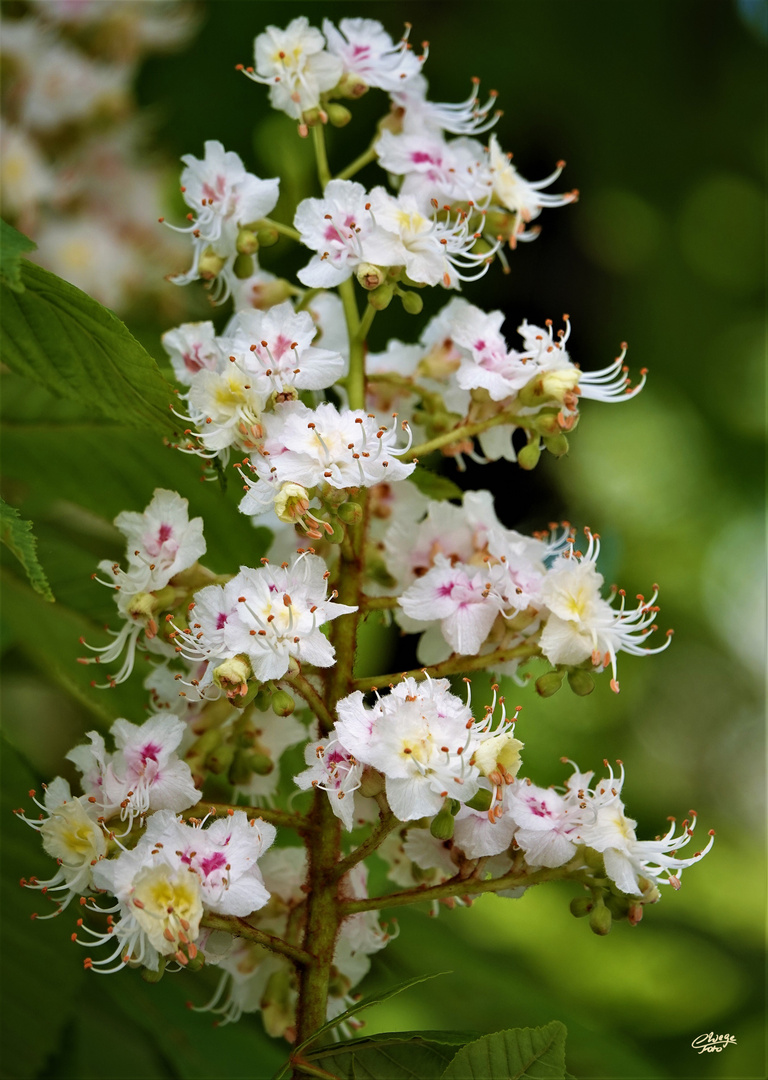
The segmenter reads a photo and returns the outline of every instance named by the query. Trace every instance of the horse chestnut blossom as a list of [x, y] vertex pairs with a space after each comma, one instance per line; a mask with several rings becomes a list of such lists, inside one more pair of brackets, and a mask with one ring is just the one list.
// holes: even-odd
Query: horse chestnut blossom
[[[181, 323], [162, 337], [178, 387], [172, 412], [183, 426], [166, 440], [216, 484], [205, 492], [221, 519], [218, 546], [208, 554], [202, 524], [179, 493], [158, 487], [144, 512], [124, 511], [114, 521], [126, 541], [125, 563], [101, 561], [98, 580], [113, 589], [122, 627], [84, 663], [115, 664], [102, 687], [126, 681], [141, 648], [150, 716], [140, 725], [120, 717], [110, 726], [114, 750], [95, 729], [66, 756], [81, 776], [82, 795], [57, 776], [26, 820], [58, 866], [46, 879], [24, 879], [62, 911], [77, 897], [82, 912], [72, 939], [88, 950], [84, 967], [101, 974], [141, 966], [148, 981], [217, 966], [221, 976], [213, 997], [191, 990], [194, 1007], [228, 1023], [259, 1010], [267, 1033], [296, 1046], [284, 1071], [327, 1073], [313, 1042], [329, 1020], [348, 1037], [358, 1005], [352, 993], [392, 936], [379, 915], [386, 908], [424, 902], [433, 913], [491, 892], [514, 900], [535, 884], [568, 880], [581, 894], [570, 905], [601, 936], [620, 919], [632, 924], [712, 848], [713, 839], [686, 858], [696, 815], [654, 840], [641, 840], [624, 806], [624, 768], [598, 781], [575, 766], [564, 787], [542, 787], [521, 775], [524, 755], [549, 732], [546, 705], [524, 744], [515, 734], [529, 694], [550, 699], [564, 686], [585, 697], [603, 671], [616, 692], [618, 655], [651, 656], [670, 646], [655, 639], [658, 589], [629, 605], [624, 590], [605, 591], [598, 534], [562, 523], [528, 534], [510, 528], [504, 513], [525, 517], [526, 508], [457, 487], [465, 457], [533, 469], [543, 449], [563, 455], [584, 399], [630, 402], [646, 383], [630, 384], [622, 353], [605, 368], [587, 372], [570, 359], [570, 318], [559, 330], [513, 315], [520, 339], [510, 346], [503, 326], [512, 313], [454, 298], [400, 339], [368, 343], [397, 302], [408, 320], [419, 317], [428, 288], [458, 290], [514, 258], [542, 210], [575, 203], [576, 193], [548, 193], [561, 171], [533, 184], [517, 173], [494, 134], [486, 147], [480, 139], [499, 120], [495, 92], [481, 102], [478, 82], [458, 104], [432, 103], [421, 57], [372, 18], [350, 18], [316, 27], [304, 16], [255, 37], [255, 66], [244, 71], [313, 143], [318, 180], [301, 188], [261, 179], [218, 141], [207, 140], [203, 160], [185, 154], [182, 181], [193, 247], [193, 265], [175, 283], [207, 282], [212, 300], [233, 305], [222, 320]], [[325, 127], [343, 127], [364, 92], [382, 98], [382, 118], [362, 154], [329, 162]], [[263, 270], [253, 258], [262, 245], [292, 245], [296, 280]], [[402, 674], [387, 672], [379, 620], [403, 632]], [[228, 563], [220, 540], [228, 519], [245, 538], [241, 557]], [[489, 702], [470, 681], [475, 671], [492, 674]], [[244, 483], [237, 510], [224, 493], [229, 477]], [[505, 695], [517, 683], [523, 701], [508, 713]], [[354, 178], [362, 168], [381, 171], [366, 187]], [[370, 856], [378, 856], [384, 871], [369, 881]], [[370, 648], [357, 652], [363, 619]]]

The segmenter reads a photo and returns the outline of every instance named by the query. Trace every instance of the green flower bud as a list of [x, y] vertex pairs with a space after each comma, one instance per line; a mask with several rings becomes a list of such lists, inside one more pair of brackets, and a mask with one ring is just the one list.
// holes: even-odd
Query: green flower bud
[[197, 950], [194, 956], [190, 957], [186, 966], [186, 970], [196, 972], [202, 969], [205, 963], [205, 956], [201, 951]]
[[414, 315], [420, 314], [423, 309], [423, 299], [418, 293], [411, 291], [400, 291], [399, 294], [404, 310], [408, 313]]
[[383, 310], [389, 306], [394, 294], [394, 285], [389, 282], [384, 282], [368, 294], [368, 303], [378, 311]]
[[560, 432], [544, 438], [544, 443], [546, 450], [556, 457], [560, 457], [569, 452], [569, 444], [567, 436], [564, 433]]
[[254, 260], [250, 254], [239, 254], [236, 258], [233, 265], [233, 269], [235, 276], [239, 280], [245, 280], [252, 276], [254, 272]]
[[555, 436], [561, 433], [561, 429], [559, 421], [559, 411], [550, 409], [542, 411], [532, 418], [535, 431], [544, 436]]
[[274, 762], [268, 755], [261, 753], [253, 753], [248, 755], [247, 762], [250, 772], [263, 776], [268, 775], [274, 771]]
[[579, 696], [587, 696], [593, 692], [595, 685], [594, 679], [590, 673], [583, 669], [576, 668], [568, 671], [568, 682], [572, 691]]
[[327, 534], [324, 538], [328, 543], [335, 544], [339, 544], [344, 540], [345, 532], [343, 525], [338, 521], [331, 524], [333, 525], [332, 532]]
[[269, 979], [260, 1003], [263, 1024], [268, 1035], [274, 1038], [282, 1037], [288, 1028], [295, 1024], [295, 1011], [291, 1003], [291, 992], [292, 972], [286, 967], [281, 967], [278, 971], [274, 972]]
[[257, 230], [256, 237], [260, 248], [264, 248], [273, 246], [278, 242], [280, 234], [277, 229], [272, 226], [263, 226]]
[[594, 906], [593, 900], [588, 896], [573, 898], [570, 902], [570, 910], [572, 915], [577, 918], [581, 918], [590, 914]]
[[293, 697], [285, 690], [279, 690], [272, 695], [271, 704], [273, 711], [279, 716], [283, 717], [291, 715], [294, 711], [295, 707], [295, 702]]
[[589, 921], [590, 929], [596, 934], [600, 936], [605, 936], [610, 932], [612, 923], [612, 916], [610, 911], [605, 905], [601, 899], [597, 899], [589, 916]]
[[329, 123], [336, 128], [340, 128], [346, 126], [352, 118], [352, 114], [349, 109], [337, 102], [332, 102], [327, 105], [326, 109]]
[[159, 956], [159, 964], [158, 969], [154, 971], [144, 967], [141, 972], [141, 976], [144, 981], [154, 984], [159, 982], [163, 977], [166, 965], [166, 958], [163, 956]]
[[235, 753], [235, 747], [230, 743], [224, 743], [218, 747], [206, 757], [205, 762], [206, 767], [212, 772], [216, 774], [221, 774], [228, 771], [234, 759]]
[[[368, 84], [359, 76], [351, 72], [344, 75], [333, 91], [334, 96], [339, 96], [350, 99], [357, 99], [367, 92], [369, 88]], [[330, 119], [330, 105], [328, 109]]]
[[370, 798], [376, 797], [384, 791], [385, 783], [384, 778], [381, 773], [369, 766], [365, 766], [363, 770], [359, 791], [362, 796]]
[[490, 809], [492, 801], [492, 793], [484, 789], [479, 789], [472, 799], [468, 800], [465, 804], [470, 808], [481, 812], [485, 812]]
[[430, 831], [433, 836], [440, 840], [448, 840], [453, 837], [454, 829], [454, 817], [451, 811], [450, 805], [450, 801], [447, 799], [442, 808], [433, 819], [430, 825]]
[[535, 685], [537, 693], [543, 697], [548, 697], [554, 695], [561, 687], [565, 674], [565, 669], [555, 669], [544, 674], [537, 679]]
[[259, 248], [259, 242], [256, 234], [253, 230], [246, 228], [240, 228], [236, 242], [236, 249], [239, 254], [250, 255], [255, 254]]
[[362, 508], [358, 503], [352, 502], [347, 502], [338, 507], [337, 513], [339, 518], [347, 524], [355, 524], [362, 520], [363, 514]]
[[529, 441], [518, 453], [518, 463], [520, 467], [526, 470], [533, 470], [538, 463], [541, 452], [540, 442], [537, 435], [533, 440]]

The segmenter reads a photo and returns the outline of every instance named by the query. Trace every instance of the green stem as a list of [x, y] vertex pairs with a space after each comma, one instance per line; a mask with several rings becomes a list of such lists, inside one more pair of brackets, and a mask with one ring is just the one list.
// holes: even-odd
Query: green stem
[[531, 418], [507, 413], [501, 413], [485, 420], [463, 424], [410, 449], [407, 453], [409, 459], [413, 457], [419, 457], [448, 445], [462, 441], [467, 438], [471, 438], [495, 426], [506, 424], [526, 428], [531, 426]]
[[310, 288], [303, 292], [299, 301], [296, 306], [296, 311], [306, 310], [317, 295], [323, 291], [321, 288]]
[[308, 819], [296, 813], [266, 808], [217, 803], [203, 801], [183, 812], [182, 816], [186, 819], [193, 818], [201, 818], [212, 812], [218, 815], [223, 815], [236, 811], [243, 811], [250, 817], [257, 817], [276, 826], [305, 830], [309, 827]]
[[297, 672], [278, 680], [287, 684], [299, 693], [310, 707], [319, 721], [324, 731], [328, 732], [334, 727], [334, 720], [321, 696], [303, 674]]
[[205, 927], [226, 932], [263, 946], [271, 951], [285, 956], [300, 967], [310, 964], [313, 958], [311, 954], [302, 949], [287, 942], [282, 939], [253, 927], [244, 920], [235, 916], [225, 916], [207, 912], [202, 917], [200, 924]]
[[279, 233], [300, 242], [301, 238], [300, 233], [292, 227], [270, 218], [260, 219], [264, 225], [273, 228]]
[[527, 641], [515, 646], [499, 649], [494, 652], [475, 656], [455, 654], [443, 662], [430, 666], [399, 673], [393, 673], [355, 680], [352, 685], [353, 690], [366, 691], [380, 686], [393, 684], [407, 677], [422, 679], [428, 677], [441, 677], [453, 674], [461, 674], [488, 668], [492, 670], [494, 664], [503, 664], [515, 659], [526, 659], [539, 654], [539, 644]]
[[340, 905], [344, 915], [408, 905], [424, 901], [476, 895], [524, 886], [530, 886], [571, 877], [575, 871], [583, 866], [583, 859], [580, 854], [563, 866], [555, 868], [540, 868], [526, 873], [517, 868], [498, 878], [486, 880], [476, 878], [462, 879], [457, 876], [439, 885], [402, 891], [383, 896], [357, 900], [340, 901]]
[[331, 174], [328, 162], [325, 142], [324, 129], [323, 124], [319, 123], [312, 127], [312, 135], [317, 164], [318, 178], [323, 191], [331, 178]]
[[335, 179], [348, 180], [368, 164], [376, 160], [377, 156], [376, 152], [372, 146], [352, 161], [349, 166], [337, 174]]
[[391, 810], [387, 810], [381, 817], [379, 824], [359, 846], [336, 865], [335, 872], [339, 878], [350, 871], [353, 867], [373, 853], [380, 845], [389, 833], [393, 831], [400, 823]]
[[360, 598], [360, 604], [363, 610], [370, 610], [391, 609], [396, 608], [399, 604], [399, 597], [383, 596], [374, 597], [370, 596], [364, 596]]
[[365, 342], [370, 328], [377, 311], [372, 305], [368, 304], [360, 322], [357, 334], [358, 339], [362, 342]]
[[348, 332], [350, 351], [350, 368], [347, 380], [347, 387], [350, 409], [365, 409], [365, 355], [363, 341], [360, 336], [361, 322], [358, 312], [352, 279], [351, 278], [341, 283], [338, 287], [343, 306]]

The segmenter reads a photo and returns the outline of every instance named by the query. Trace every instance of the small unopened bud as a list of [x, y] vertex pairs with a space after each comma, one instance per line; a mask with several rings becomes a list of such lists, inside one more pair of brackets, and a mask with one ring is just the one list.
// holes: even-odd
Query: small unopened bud
[[452, 838], [454, 833], [454, 817], [451, 811], [450, 802], [448, 799], [439, 812], [433, 819], [430, 825], [430, 832], [436, 839], [443, 840], [448, 840]]
[[332, 531], [329, 533], [326, 531], [324, 538], [327, 543], [334, 544], [339, 544], [343, 542], [345, 535], [345, 531], [342, 524], [338, 521], [329, 523], [332, 527]]
[[402, 290], [399, 294], [404, 310], [408, 313], [414, 315], [420, 314], [423, 309], [423, 299], [419, 294], [413, 291], [406, 291]]
[[286, 690], [279, 690], [272, 695], [271, 706], [274, 712], [279, 716], [283, 717], [291, 715], [294, 711], [295, 707], [295, 700]]
[[262, 685], [257, 691], [253, 699], [252, 703], [257, 710], [264, 712], [270, 707], [271, 695], [269, 691]]
[[481, 812], [485, 812], [490, 809], [493, 800], [491, 792], [481, 788], [477, 792], [471, 799], [467, 801], [465, 805], [473, 809]]
[[533, 470], [538, 463], [541, 452], [540, 440], [537, 436], [518, 451], [518, 463], [520, 467], [526, 470]]
[[394, 295], [394, 285], [390, 282], [385, 281], [368, 294], [368, 302], [374, 309], [378, 311], [386, 309], [389, 305]]
[[213, 681], [218, 686], [230, 697], [245, 696], [248, 690], [247, 683], [253, 674], [250, 662], [246, 654], [241, 654], [225, 661], [213, 670]]
[[210, 247], [200, 256], [197, 269], [200, 278], [204, 280], [210, 280], [215, 279], [224, 267], [227, 260], [216, 254]]
[[595, 902], [592, 910], [589, 914], [589, 921], [590, 929], [596, 934], [600, 936], [605, 936], [610, 932], [612, 924], [612, 917], [611, 913], [600, 898]]
[[283, 484], [275, 498], [274, 509], [277, 516], [282, 522], [293, 523], [303, 518], [309, 508], [309, 494], [303, 486], [292, 482], [288, 482]]
[[544, 438], [545, 449], [556, 457], [561, 457], [569, 452], [569, 442], [567, 436], [561, 432]]
[[233, 271], [237, 280], [245, 280], [251, 277], [254, 272], [254, 262], [253, 257], [249, 254], [239, 254], [235, 259], [233, 266]]
[[377, 289], [386, 279], [387, 275], [386, 270], [374, 264], [367, 262], [362, 262], [358, 267], [355, 273], [359, 284], [365, 289], [369, 291]]
[[337, 102], [331, 102], [326, 106], [326, 110], [329, 122], [333, 127], [340, 128], [345, 126], [352, 120], [352, 114], [349, 109]]
[[273, 246], [279, 241], [279, 233], [277, 229], [272, 226], [264, 226], [259, 228], [256, 234], [257, 240], [260, 248], [264, 248]]
[[576, 668], [568, 671], [568, 682], [572, 691], [579, 696], [587, 696], [593, 692], [595, 685], [594, 679], [590, 673], [584, 669]]
[[337, 512], [339, 518], [347, 524], [355, 524], [362, 520], [363, 514], [362, 508], [358, 503], [352, 502], [347, 502], [339, 506]]
[[384, 778], [381, 773], [369, 766], [365, 766], [363, 770], [359, 792], [363, 797], [373, 798], [380, 794], [384, 791], [385, 783]]
[[565, 674], [564, 670], [557, 669], [546, 673], [537, 679], [535, 685], [537, 693], [543, 697], [548, 697], [554, 695], [561, 687]]
[[190, 957], [186, 966], [186, 970], [194, 972], [201, 970], [205, 963], [205, 957], [202, 951], [198, 949], [193, 957]]
[[561, 428], [559, 420], [559, 411], [555, 409], [551, 409], [542, 411], [532, 418], [535, 431], [544, 436], [552, 436], [561, 433]]
[[230, 742], [219, 746], [205, 758], [205, 766], [212, 772], [216, 774], [221, 774], [228, 771], [234, 759], [235, 753], [235, 748]]
[[590, 914], [593, 908], [594, 904], [593, 900], [589, 897], [574, 897], [570, 902], [570, 910], [572, 915], [577, 918], [581, 918]]
[[273, 772], [275, 766], [273, 761], [268, 755], [260, 753], [253, 753], [247, 756], [247, 764], [251, 772], [257, 775], [263, 776], [268, 775]]
[[314, 107], [304, 111], [302, 115], [302, 122], [308, 127], [313, 127], [323, 122], [323, 117], [328, 115], [321, 109], [318, 107]]
[[151, 970], [147, 968], [142, 968], [141, 975], [142, 979], [147, 982], [153, 984], [158, 983], [162, 978], [164, 974], [166, 963], [165, 957], [161, 956], [159, 958], [159, 965], [157, 970]]
[[259, 242], [256, 234], [253, 230], [246, 228], [241, 228], [238, 234], [236, 242], [236, 249], [239, 254], [250, 255], [255, 254], [259, 248]]
[[[363, 78], [351, 72], [344, 75], [333, 91], [334, 96], [339, 96], [351, 99], [356, 99], [360, 97], [368, 91], [369, 87]], [[331, 106], [328, 106], [329, 118]]]

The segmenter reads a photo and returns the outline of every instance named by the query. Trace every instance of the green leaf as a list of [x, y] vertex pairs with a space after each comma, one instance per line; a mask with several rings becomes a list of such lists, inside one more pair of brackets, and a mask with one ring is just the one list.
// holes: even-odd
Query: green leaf
[[37, 248], [36, 243], [5, 222], [0, 219], [0, 281], [5, 284], [15, 292], [24, 292], [24, 285], [21, 279], [22, 255]]
[[454, 499], [460, 499], [464, 496], [462, 489], [450, 479], [423, 467], [418, 465], [408, 478], [421, 493], [431, 499], [439, 501]]
[[448, 1031], [430, 1032], [405, 1032], [380, 1034], [365, 1038], [346, 1041], [304, 1055], [305, 1059], [344, 1080], [373, 1080], [380, 1077], [389, 1080], [437, 1080], [460, 1047], [478, 1038], [477, 1034]]
[[3, 295], [3, 322], [0, 346], [3, 361], [14, 371], [32, 378], [61, 396], [75, 398], [89, 407], [133, 427], [152, 427], [169, 434], [179, 427], [168, 408], [176, 392], [163, 377], [155, 361], [136, 340], [117, 316], [75, 287], [38, 266], [26, 263], [21, 267], [20, 282], [26, 287], [23, 292], [6, 290]]
[[45, 573], [37, 557], [37, 542], [32, 530], [32, 522], [23, 520], [16, 509], [10, 506], [0, 499], [0, 541], [8, 547], [21, 563], [34, 590], [51, 603], [55, 600]]
[[518, 1080], [525, 1077], [534, 1080], [566, 1080], [565, 1051], [566, 1028], [561, 1022], [554, 1021], [543, 1027], [511, 1029], [486, 1036], [460, 1049], [443, 1074], [443, 1080]]
[[[318, 1040], [321, 1036], [368, 1008], [381, 1003], [411, 987], [449, 973], [445, 972], [438, 972], [424, 975], [420, 975], [398, 984], [385, 991], [364, 997], [349, 1009], [326, 1023], [308, 1038], [294, 1048], [291, 1057], [298, 1055], [307, 1047]], [[292, 1066], [290, 1058], [274, 1076], [273, 1080], [280, 1080], [287, 1075]]]

